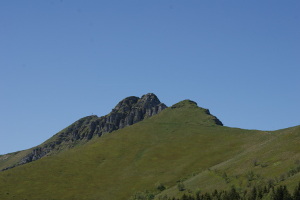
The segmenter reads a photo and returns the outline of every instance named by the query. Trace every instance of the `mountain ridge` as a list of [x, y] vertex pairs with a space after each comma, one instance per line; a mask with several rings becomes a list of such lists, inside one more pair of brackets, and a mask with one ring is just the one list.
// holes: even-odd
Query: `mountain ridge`
[[[145, 193], [150, 194], [157, 199], [163, 199], [166, 195], [172, 199], [172, 197], [180, 198], [184, 194], [189, 194], [199, 191], [212, 191], [216, 189], [229, 189], [234, 186], [239, 192], [244, 190], [251, 191], [252, 186], [261, 187], [267, 186], [274, 187], [280, 184], [286, 184], [290, 187], [295, 185], [300, 174], [300, 155], [298, 145], [300, 134], [300, 126], [274, 131], [248, 130], [223, 126], [217, 124], [213, 115], [206, 109], [198, 107], [196, 103], [190, 100], [184, 100], [160, 112], [139, 122], [111, 132], [100, 137], [93, 137], [90, 141], [50, 156], [46, 156], [33, 162], [28, 163], [0, 173], [0, 199], [24, 199], [39, 200], [62, 199], [69, 200], [78, 199], [83, 200], [106, 199], [127, 200]], [[178, 184], [184, 184], [184, 189], [178, 189]], [[156, 185], [163, 186], [163, 192]]]
[[[116, 105], [109, 114], [101, 117], [94, 115], [84, 117], [76, 121], [41, 144], [28, 150], [29, 153], [11, 165], [0, 168], [2, 171], [37, 160], [48, 155], [54, 154], [65, 149], [74, 147], [79, 143], [85, 143], [96, 136], [102, 136], [102, 134], [108, 133], [126, 127], [150, 117], [160, 112], [167, 107], [164, 103], [161, 103], [157, 96], [151, 92], [142, 96], [141, 98], [133, 96], [125, 98]], [[4, 159], [0, 159], [0, 164], [10, 157], [15, 155], [14, 153], [10, 153], [3, 156]]]
[[[164, 103], [161, 103], [157, 96], [153, 93], [143, 94], [141, 98], [134, 96], [129, 96], [120, 101], [112, 110], [109, 114], [99, 117], [96, 115], [92, 115], [81, 118], [57, 133], [39, 145], [29, 149], [2, 155], [0, 159], [0, 165], [2, 161], [1, 171], [7, 170], [39, 159], [45, 156], [55, 154], [65, 149], [72, 148], [79, 144], [83, 144], [90, 140], [96, 136], [100, 137], [104, 134], [126, 127], [141, 121], [159, 113], [167, 107]], [[216, 117], [210, 114], [209, 110], [199, 107], [196, 102], [186, 99], [174, 104], [170, 109], [185, 107], [198, 108], [203, 109], [206, 114], [211, 117], [216, 124], [223, 126], [222, 122]], [[8, 165], [2, 164], [8, 159], [14, 160], [10, 157], [18, 157], [18, 159]]]

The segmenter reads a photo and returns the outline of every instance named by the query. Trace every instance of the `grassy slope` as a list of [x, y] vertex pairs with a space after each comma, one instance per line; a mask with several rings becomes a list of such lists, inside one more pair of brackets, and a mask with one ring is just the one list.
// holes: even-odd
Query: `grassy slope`
[[0, 155], [0, 170], [14, 165], [16, 164], [25, 156], [32, 150], [30, 149], [22, 151], [20, 151], [16, 152], [3, 155]]
[[[212, 116], [206, 114], [204, 109], [198, 108], [190, 102], [184, 100], [174, 108], [169, 108], [155, 116], [136, 124], [92, 140], [88, 144], [21, 166], [0, 173], [0, 199], [100, 199], [128, 199], [135, 191], [155, 190], [155, 185], [158, 181], [170, 188], [164, 192], [170, 194], [177, 194], [176, 190], [171, 190], [177, 181], [184, 179], [187, 186], [193, 188], [204, 187], [226, 187], [227, 185], [217, 173], [222, 170], [228, 170], [228, 177], [237, 173], [241, 174], [249, 168], [241, 169], [231, 166], [238, 165], [242, 167], [250, 165], [250, 159], [255, 158], [263, 160], [272, 166], [276, 163], [286, 163], [272, 171], [266, 170], [266, 173], [274, 173], [290, 165], [292, 159], [287, 162], [282, 161], [273, 154], [271, 149], [279, 145], [281, 140], [292, 140], [300, 136], [289, 132], [299, 132], [299, 129], [293, 130], [288, 129], [274, 134], [259, 131], [236, 129], [214, 125]], [[269, 150], [271, 156], [266, 160], [256, 155], [255, 150], [264, 152]], [[296, 149], [293, 155], [298, 157]], [[232, 183], [240, 181], [232, 179]], [[282, 152], [278, 147], [275, 151]], [[205, 180], [208, 176], [211, 180]], [[289, 144], [285, 148], [289, 148]]]
[[[90, 121], [99, 118], [95, 115], [91, 115], [93, 116], [88, 116], [80, 119], [75, 122], [69, 126], [60, 131], [47, 140], [41, 144], [35, 147], [28, 149], [16, 152], [3, 155], [0, 155], [0, 171], [3, 169], [17, 165], [21, 160], [35, 149], [40, 147], [41, 148], [45, 147], [50, 144], [58, 141], [62, 141], [52, 149], [51, 150], [47, 155], [54, 155], [63, 151], [67, 151], [68, 149], [73, 147], [76, 146], [84, 145], [87, 141], [86, 139], [73, 142], [71, 136], [69, 128], [70, 129], [80, 125], [77, 124], [82, 124], [82, 127], [79, 132], [82, 134], [86, 134], [89, 131], [87, 125]], [[61, 137], [63, 133], [67, 133], [65, 132], [69, 133], [63, 138]]]
[[[258, 143], [238, 154], [234, 156], [230, 159], [217, 165], [213, 166], [208, 170], [206, 170], [184, 181], [184, 183], [186, 190], [182, 192], [179, 192], [176, 186], [174, 186], [162, 192], [160, 195], [177, 196], [181, 196], [189, 190], [194, 191], [212, 191], [215, 189], [228, 189], [234, 185], [239, 190], [252, 187], [253, 186], [266, 185], [272, 182], [276, 185], [287, 185], [289, 189], [293, 189], [300, 181], [300, 174], [299, 172], [292, 176], [288, 176], [288, 172], [292, 169], [294, 169], [300, 166], [300, 150], [299, 146], [300, 136], [300, 126], [287, 129], [275, 131], [276, 132], [269, 132], [269, 139]], [[225, 177], [224, 172], [227, 176], [227, 180]]]

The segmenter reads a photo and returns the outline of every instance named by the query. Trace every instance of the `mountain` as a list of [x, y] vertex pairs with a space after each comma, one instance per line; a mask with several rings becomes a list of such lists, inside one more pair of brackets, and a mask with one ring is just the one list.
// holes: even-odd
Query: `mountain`
[[[199, 107], [194, 101], [184, 100], [158, 113], [139, 122], [97, 137], [93, 137], [87, 142], [44, 157], [38, 160], [0, 172], [0, 199], [85, 199], [89, 200], [94, 199], [128, 199], [134, 195], [151, 194], [155, 195], [155, 199], [161, 199], [166, 195], [170, 197], [180, 197], [185, 193], [190, 194], [197, 191], [212, 191], [216, 189], [229, 189], [234, 185], [239, 192], [243, 189], [251, 190], [252, 186], [260, 186], [285, 184], [292, 189], [300, 179], [300, 154], [298, 146], [300, 135], [300, 126], [274, 131], [247, 130], [222, 126], [221, 122], [206, 109]], [[178, 187], [178, 183], [184, 185], [183, 189]]]
[[108, 115], [101, 117], [97, 117], [96, 115], [88, 116], [78, 120], [49, 139], [42, 144], [29, 150], [4, 155], [0, 157], [0, 169], [5, 170], [40, 159], [40, 158], [60, 152], [63, 150], [71, 148], [79, 144], [83, 144], [92, 139], [93, 137], [102, 135], [128, 126], [150, 117], [160, 112], [167, 107], [165, 104], [161, 103], [155, 94], [151, 93], [144, 95], [140, 98], [132, 96], [124, 99], [117, 104]]

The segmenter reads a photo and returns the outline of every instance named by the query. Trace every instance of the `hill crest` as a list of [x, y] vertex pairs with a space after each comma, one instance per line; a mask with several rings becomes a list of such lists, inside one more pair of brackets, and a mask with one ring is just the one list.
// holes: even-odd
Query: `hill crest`
[[[94, 115], [84, 117], [76, 121], [53, 136], [38, 146], [22, 151], [3, 155], [0, 161], [0, 170], [2, 171], [40, 159], [46, 156], [53, 155], [79, 145], [83, 145], [96, 136], [100, 137], [104, 134], [132, 125], [157, 114], [166, 109], [176, 110], [178, 109], [183, 111], [186, 115], [186, 119], [176, 117], [176, 114], [169, 116], [178, 123], [190, 120], [187, 118], [192, 118], [196, 119], [195, 124], [207, 126], [219, 125], [223, 126], [222, 122], [216, 117], [210, 114], [209, 110], [198, 106], [196, 102], [188, 99], [178, 102], [169, 108], [163, 103], [161, 103], [157, 96], [153, 93], [143, 94], [141, 98], [134, 96], [129, 96], [120, 101], [112, 110], [109, 114], [101, 117]], [[188, 108], [188, 112], [182, 110], [186, 110]]]
[[184, 100], [183, 100], [171, 106], [170, 109], [180, 109], [182, 108], [187, 109], [191, 109], [198, 110], [202, 111], [202, 116], [199, 112], [199, 117], [202, 118], [198, 120], [202, 121], [206, 121], [206, 122], [210, 121], [210, 124], [213, 124], [223, 126], [223, 123], [215, 116], [210, 113], [209, 109], [203, 108], [198, 106], [196, 102], [188, 99]]
[[[6, 154], [6, 160], [0, 160], [0, 171], [2, 161], [2, 170], [6, 170], [21, 165], [34, 161], [46, 156], [54, 154], [73, 147], [77, 145], [86, 143], [94, 137], [99, 136], [129, 126], [159, 113], [167, 107], [164, 103], [161, 103], [157, 96], [151, 92], [142, 96], [141, 98], [133, 96], [128, 97], [120, 101], [112, 110], [109, 114], [101, 117], [94, 115], [83, 117], [59, 132], [40, 145], [28, 150], [29, 152], [22, 151], [11, 154]], [[3, 163], [10, 160], [9, 165]], [[13, 157], [17, 158], [14, 161]]]

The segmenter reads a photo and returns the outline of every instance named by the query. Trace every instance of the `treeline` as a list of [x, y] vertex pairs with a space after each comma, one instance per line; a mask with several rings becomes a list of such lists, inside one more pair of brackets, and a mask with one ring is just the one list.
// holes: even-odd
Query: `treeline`
[[[274, 187], [273, 185], [263, 186], [265, 187], [257, 186], [259, 187], [254, 186], [249, 190], [237, 190], [234, 186], [229, 190], [213, 190], [215, 191], [210, 193], [208, 192], [203, 193], [199, 191], [193, 194], [189, 191], [183, 194], [181, 198], [171, 197], [164, 195], [158, 195], [156, 199], [161, 200], [300, 200], [300, 181], [292, 192], [289, 191], [285, 185], [281, 185]], [[156, 195], [148, 191], [144, 192], [138, 192], [133, 195], [129, 200], [153, 200]], [[160, 188], [162, 192], [166, 188]], [[158, 188], [162, 187], [160, 183]], [[185, 192], [185, 189], [180, 190]]]
[[[215, 190], [214, 192], [210, 193], [204, 193], [198, 192], [195, 194], [185, 194], [180, 198], [171, 197], [163, 196], [158, 197], [159, 200], [261, 200], [265, 199], [276, 200], [300, 200], [300, 182], [299, 182], [298, 186], [295, 188], [293, 194], [288, 191], [286, 186], [282, 186], [282, 185], [275, 188], [273, 186], [271, 187], [254, 187], [249, 191], [246, 190], [241, 192], [238, 192], [235, 187], [233, 187], [228, 191], [221, 191]], [[150, 199], [146, 199], [144, 200], [148, 200]], [[139, 199], [142, 200], [144, 199]]]

